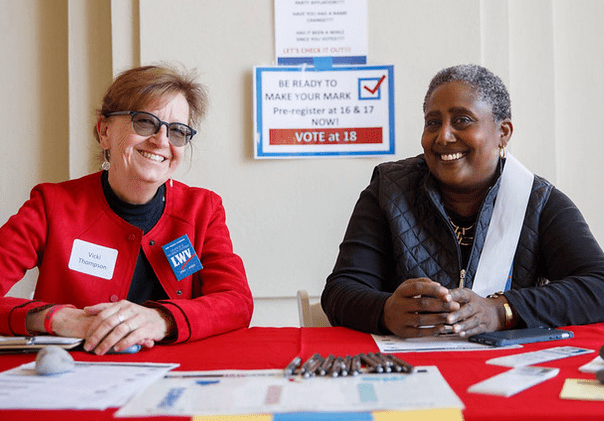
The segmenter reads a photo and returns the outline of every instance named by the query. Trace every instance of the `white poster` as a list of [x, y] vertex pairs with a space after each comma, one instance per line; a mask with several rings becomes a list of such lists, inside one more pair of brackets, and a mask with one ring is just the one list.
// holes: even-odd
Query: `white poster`
[[334, 65], [351, 64], [365, 64], [367, 55], [367, 0], [274, 0], [275, 20], [275, 42], [276, 62], [280, 65], [289, 65], [312, 64], [316, 58], [330, 58]]
[[394, 95], [393, 66], [355, 66], [320, 69], [313, 67], [298, 67], [279, 66], [275, 67], [256, 67], [254, 77], [254, 92], [255, 158], [280, 158], [330, 156], [360, 156], [394, 154]]

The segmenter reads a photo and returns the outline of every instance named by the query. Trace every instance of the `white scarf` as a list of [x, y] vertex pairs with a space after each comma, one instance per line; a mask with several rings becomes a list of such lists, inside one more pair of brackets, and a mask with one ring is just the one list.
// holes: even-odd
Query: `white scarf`
[[496, 292], [505, 290], [519, 239], [534, 178], [534, 175], [508, 152], [493, 212], [474, 280], [472, 290], [479, 295], [483, 297]]

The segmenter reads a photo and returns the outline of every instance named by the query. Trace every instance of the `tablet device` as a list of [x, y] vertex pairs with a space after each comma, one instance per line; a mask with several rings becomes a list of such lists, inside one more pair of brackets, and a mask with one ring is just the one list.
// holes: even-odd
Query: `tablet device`
[[529, 343], [567, 339], [573, 337], [573, 332], [569, 331], [551, 328], [534, 328], [516, 329], [482, 333], [468, 337], [469, 341], [495, 346], [504, 346]]

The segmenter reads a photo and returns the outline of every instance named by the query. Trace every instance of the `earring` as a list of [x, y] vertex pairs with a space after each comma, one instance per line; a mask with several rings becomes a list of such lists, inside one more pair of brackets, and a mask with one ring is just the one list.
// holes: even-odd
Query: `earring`
[[109, 170], [111, 163], [110, 165], [109, 158], [109, 151], [107, 150], [103, 150], [103, 154], [104, 160], [101, 165], [101, 169], [105, 171]]
[[500, 158], [505, 159], [506, 155], [506, 147], [504, 146], [500, 146], [499, 149], [499, 154]]

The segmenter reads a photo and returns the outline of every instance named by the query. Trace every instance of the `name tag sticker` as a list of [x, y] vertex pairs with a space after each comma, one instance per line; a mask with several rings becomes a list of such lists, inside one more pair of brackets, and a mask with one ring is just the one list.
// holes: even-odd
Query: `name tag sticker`
[[163, 246], [161, 246], [175, 275], [179, 281], [203, 268], [201, 263], [187, 235], [186, 234]]
[[106, 279], [112, 278], [118, 254], [118, 250], [77, 239], [73, 243], [71, 254], [68, 266], [71, 270]]

